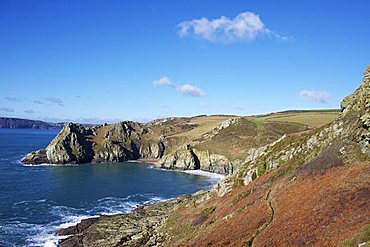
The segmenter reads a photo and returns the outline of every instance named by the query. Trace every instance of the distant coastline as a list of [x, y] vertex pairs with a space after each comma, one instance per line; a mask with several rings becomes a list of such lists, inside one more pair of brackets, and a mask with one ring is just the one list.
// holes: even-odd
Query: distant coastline
[[45, 122], [37, 120], [33, 120], [16, 118], [0, 117], [0, 128], [17, 129], [61, 129], [64, 125], [64, 123], [55, 123]]

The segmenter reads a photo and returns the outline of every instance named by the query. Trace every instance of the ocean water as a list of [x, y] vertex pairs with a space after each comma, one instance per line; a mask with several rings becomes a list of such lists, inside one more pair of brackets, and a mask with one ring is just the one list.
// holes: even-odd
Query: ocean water
[[29, 152], [45, 147], [58, 132], [53, 130], [5, 129], [0, 129], [0, 246], [55, 246], [58, 239], [53, 233], [58, 229], [74, 224], [85, 218], [102, 214], [111, 214], [129, 212], [140, 205], [170, 199], [180, 195], [191, 193], [201, 189], [210, 188], [221, 176], [199, 176], [198, 172], [194, 174], [155, 169], [149, 164], [143, 163], [89, 164], [70, 166], [26, 166], [20, 163], [20, 159]]

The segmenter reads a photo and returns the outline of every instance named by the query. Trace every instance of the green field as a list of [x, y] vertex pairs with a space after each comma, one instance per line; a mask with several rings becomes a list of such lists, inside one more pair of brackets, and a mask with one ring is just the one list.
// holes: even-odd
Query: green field
[[327, 124], [335, 120], [338, 115], [340, 111], [338, 110], [315, 110], [311, 111], [292, 111], [277, 113], [270, 114], [262, 116], [257, 116], [252, 118], [257, 118], [264, 121], [268, 121], [289, 122], [298, 123], [306, 125], [311, 128], [318, 128]]
[[292, 111], [273, 113], [264, 115], [240, 117], [238, 121], [227, 128], [220, 130], [215, 136], [204, 136], [204, 134], [211, 132], [223, 122], [231, 118], [235, 118], [237, 116], [225, 116], [221, 115], [207, 116], [199, 116], [188, 119], [186, 124], [194, 126], [191, 129], [169, 136], [172, 141], [184, 144], [193, 144], [195, 148], [212, 153], [222, 154], [231, 159], [242, 159], [246, 157], [247, 151], [251, 148], [257, 148], [273, 142], [285, 134], [295, 135], [321, 127], [335, 120], [340, 110], [314, 110], [312, 111]]
[[205, 116], [195, 117], [190, 120], [187, 124], [191, 125], [194, 124], [198, 126], [189, 131], [180, 133], [172, 136], [170, 137], [185, 137], [191, 139], [195, 139], [199, 138], [204, 134], [211, 131], [215, 128], [217, 127], [223, 122], [231, 118], [235, 117], [236, 116], [222, 115], [216, 115], [212, 116]]

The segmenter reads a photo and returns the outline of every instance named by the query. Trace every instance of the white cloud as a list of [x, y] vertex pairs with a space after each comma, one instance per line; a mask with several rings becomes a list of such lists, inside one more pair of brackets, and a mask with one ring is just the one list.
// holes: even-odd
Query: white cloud
[[159, 86], [168, 86], [172, 85], [172, 84], [171, 80], [167, 77], [163, 77], [158, 80], [154, 80], [152, 83], [154, 84], [152, 85]]
[[190, 84], [180, 84], [174, 83], [167, 77], [163, 77], [158, 80], [155, 80], [151, 83], [155, 86], [168, 86], [174, 89], [181, 94], [185, 96], [198, 97], [204, 96], [205, 94], [205, 92], [201, 89], [200, 88]]
[[210, 20], [205, 17], [182, 22], [178, 24], [178, 35], [181, 37], [194, 36], [213, 42], [217, 42], [230, 43], [240, 41], [252, 41], [261, 35], [268, 35], [283, 41], [290, 39], [266, 28], [258, 15], [252, 12], [244, 12], [239, 14], [233, 19], [223, 16], [217, 19]]
[[308, 101], [323, 103], [328, 103], [328, 101], [330, 97], [328, 93], [324, 91], [315, 91], [307, 90], [303, 90], [298, 94], [303, 98], [310, 100]]
[[182, 85], [176, 86], [176, 90], [183, 95], [187, 96], [196, 97], [200, 97], [204, 95], [205, 94], [203, 90], [195, 86], [188, 84], [184, 84]]

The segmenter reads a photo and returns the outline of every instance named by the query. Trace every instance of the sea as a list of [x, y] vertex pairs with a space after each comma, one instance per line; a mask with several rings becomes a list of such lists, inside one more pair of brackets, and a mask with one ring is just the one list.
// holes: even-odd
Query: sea
[[178, 196], [209, 188], [223, 177], [220, 175], [203, 172], [183, 172], [155, 169], [152, 164], [135, 162], [96, 164], [70, 165], [48, 165], [28, 166], [23, 164], [19, 161], [29, 152], [43, 148], [57, 135], [58, 130], [6, 129], [0, 129], [0, 246], [8, 247], [13, 246], [56, 246], [59, 238], [54, 234], [56, 230], [73, 225], [86, 218], [107, 214], [128, 213], [140, 205], [153, 203], [174, 198]]

